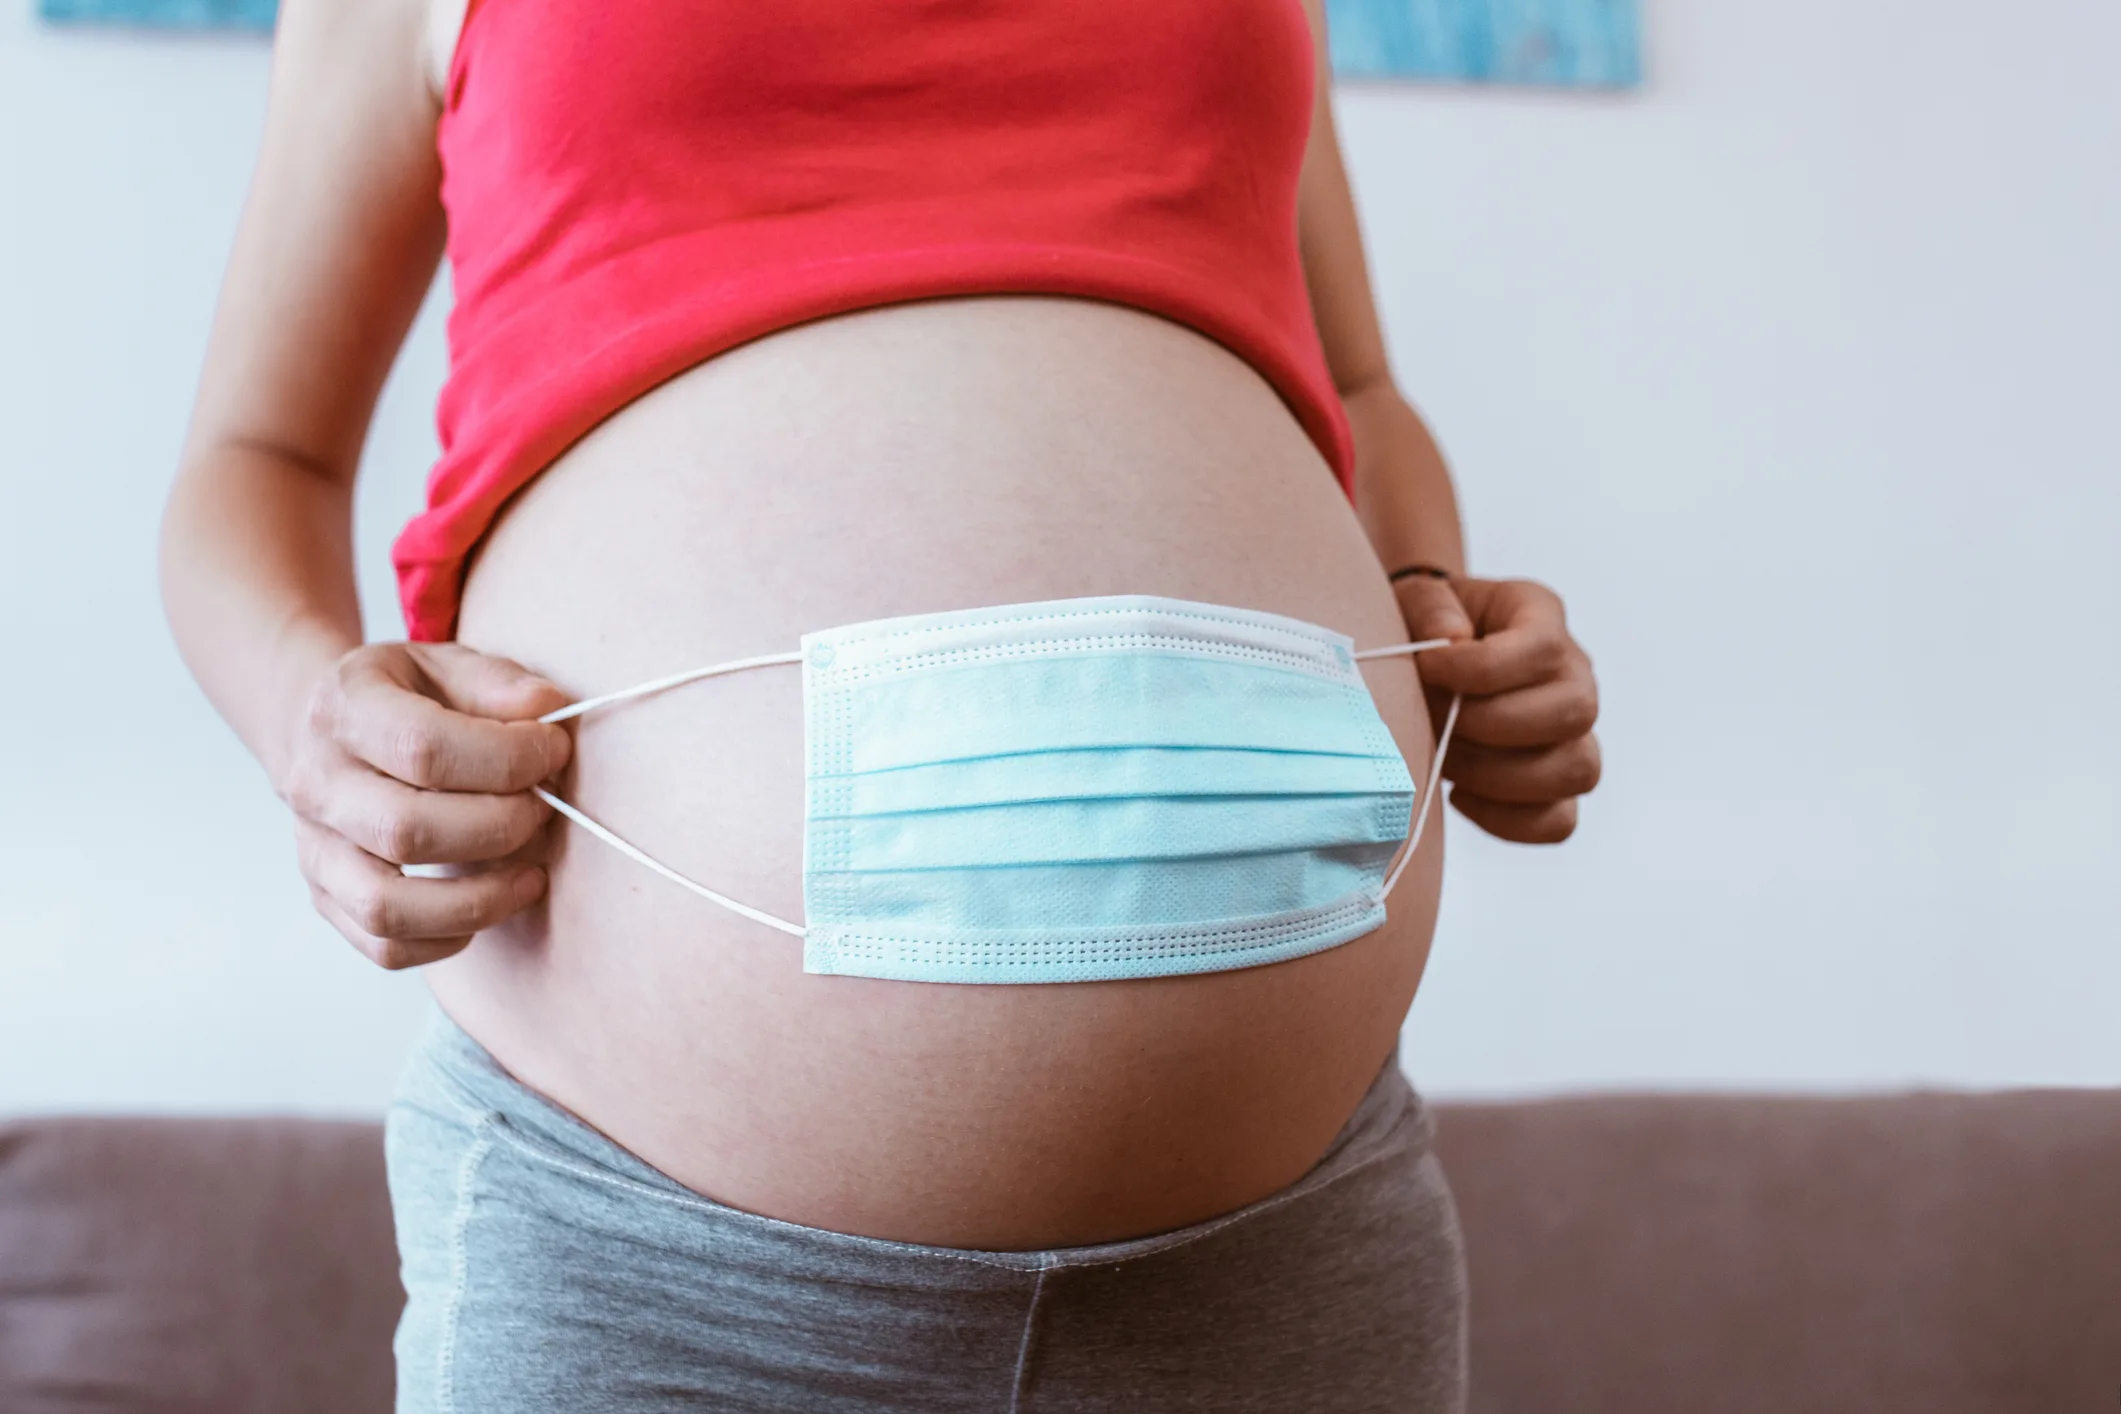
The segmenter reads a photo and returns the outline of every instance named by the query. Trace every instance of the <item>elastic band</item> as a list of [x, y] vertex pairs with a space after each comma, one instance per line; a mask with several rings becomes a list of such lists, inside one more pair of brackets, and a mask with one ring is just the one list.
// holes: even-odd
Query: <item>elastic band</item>
[[534, 793], [564, 816], [627, 856], [680, 886], [708, 900], [743, 916], [799, 938], [806, 936], [807, 929], [803, 926], [756, 909], [695, 882], [656, 860], [574, 807], [542, 787], [533, 787]]
[[1380, 903], [1388, 896], [1419, 847], [1439, 783], [1444, 758], [1460, 712], [1463, 695], [1453, 694], [1418, 804], [1418, 812], [1409, 841], [1378, 891], [1377, 896]]
[[[806, 936], [806, 927], [749, 906], [687, 878], [642, 851], [555, 794], [538, 785], [533, 792], [562, 815], [632, 859], [691, 892], [743, 916], [799, 938]], [[801, 650], [728, 661], [659, 678], [635, 686], [583, 700], [539, 717], [540, 723], [557, 723], [599, 709], [710, 677], [756, 668], [800, 663]]]
[[1391, 656], [1410, 655], [1450, 645], [1454, 641], [1446, 638], [1438, 638], [1399, 645], [1355, 651], [1352, 656], [1357, 660], [1366, 660]]
[[800, 650], [794, 652], [759, 656], [729, 661], [660, 678], [636, 686], [580, 701], [537, 718], [540, 723], [555, 723], [573, 718], [597, 709], [715, 676], [758, 667], [797, 664], [803, 659]]
[[[1395, 885], [1418, 848], [1429, 817], [1431, 800], [1439, 782], [1442, 765], [1459, 713], [1462, 701], [1461, 695], [1454, 694], [1447, 710], [1445, 721], [1436, 746], [1427, 780], [1417, 801], [1418, 812], [1408, 841], [1375, 896], [1381, 904]], [[1401, 645], [1358, 651], [1352, 657], [1359, 660], [1414, 654], [1451, 645], [1452, 639], [1430, 639]]]
[[[657, 860], [542, 786], [535, 786], [533, 793], [569, 820], [639, 864], [704, 899], [761, 924], [798, 938], [807, 936], [807, 927], [752, 907], [690, 879]], [[804, 656], [800, 650], [728, 661], [659, 678], [632, 687], [583, 700], [539, 717], [540, 723], [557, 723], [603, 708], [711, 677], [761, 667], [798, 664]], [[1461, 699], [1454, 694], [1434, 754], [1409, 841], [1376, 895], [1380, 903], [1390, 892], [1419, 845], [1429, 814], [1429, 804], [1439, 779], [1444, 756], [1458, 716]], [[1353, 659], [1363, 660], [1410, 655], [1449, 645], [1450, 639], [1434, 639], [1353, 652]]]

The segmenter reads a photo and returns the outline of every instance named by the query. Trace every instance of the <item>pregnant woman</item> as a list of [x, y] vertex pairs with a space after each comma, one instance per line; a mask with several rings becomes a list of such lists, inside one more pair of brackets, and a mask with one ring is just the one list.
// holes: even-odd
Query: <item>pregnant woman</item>
[[[1458, 810], [1505, 839], [1559, 840], [1597, 774], [1592, 674], [1547, 590], [1465, 577], [1449, 477], [1387, 369], [1329, 113], [1319, 0], [472, 0], [286, 0], [263, 150], [223, 293], [165, 539], [166, 600], [187, 660], [294, 811], [300, 861], [321, 914], [378, 965], [422, 968], [440, 1009], [391, 1110], [388, 1149], [408, 1303], [397, 1338], [401, 1411], [1447, 1411], [1463, 1402], [1463, 1282], [1451, 1202], [1394, 1045], [1426, 963], [1440, 885], [1436, 739]], [[349, 531], [353, 476], [379, 387], [445, 250], [455, 283], [440, 465], [394, 552], [411, 642], [362, 644]]]

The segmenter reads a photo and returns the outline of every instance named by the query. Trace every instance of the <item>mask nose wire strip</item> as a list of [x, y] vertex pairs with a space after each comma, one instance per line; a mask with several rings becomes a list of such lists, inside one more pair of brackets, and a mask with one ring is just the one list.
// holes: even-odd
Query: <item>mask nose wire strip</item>
[[[1449, 705], [1422, 791], [1418, 799], [1418, 812], [1409, 839], [1377, 892], [1376, 898], [1381, 904], [1392, 890], [1418, 849], [1431, 813], [1431, 805], [1439, 784], [1442, 765], [1458, 719], [1462, 703], [1462, 695], [1454, 694]], [[1448, 645], [1453, 640], [1433, 639], [1401, 645], [1358, 651], [1352, 655], [1358, 660], [1413, 654]]]
[[[800, 939], [808, 934], [804, 926], [749, 906], [694, 881], [666, 866], [542, 786], [534, 786], [533, 793], [560, 814], [622, 854], [690, 892], [742, 916]], [[754, 668], [797, 664], [803, 660], [799, 651], [732, 660], [656, 679], [635, 686], [583, 700], [539, 717], [540, 723], [559, 723], [595, 710], [715, 676]], [[1387, 896], [1418, 848], [1429, 816], [1429, 804], [1438, 782], [1444, 756], [1459, 713], [1461, 697], [1453, 696], [1420, 800], [1420, 810], [1408, 842], [1378, 892], [1380, 902]], [[1447, 645], [1452, 640], [1436, 639], [1354, 652], [1353, 659], [1364, 660], [1415, 654]]]

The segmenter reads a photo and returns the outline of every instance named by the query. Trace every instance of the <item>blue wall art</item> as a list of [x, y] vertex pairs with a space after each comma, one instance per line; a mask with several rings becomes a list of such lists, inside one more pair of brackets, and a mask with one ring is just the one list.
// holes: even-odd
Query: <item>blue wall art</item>
[[1339, 76], [1358, 79], [1405, 79], [1621, 89], [1639, 83], [1641, 76], [1638, 0], [1327, 0], [1332, 59]]
[[39, 10], [43, 19], [60, 22], [102, 23], [165, 28], [225, 28], [270, 31], [277, 7], [276, 0], [39, 0]]

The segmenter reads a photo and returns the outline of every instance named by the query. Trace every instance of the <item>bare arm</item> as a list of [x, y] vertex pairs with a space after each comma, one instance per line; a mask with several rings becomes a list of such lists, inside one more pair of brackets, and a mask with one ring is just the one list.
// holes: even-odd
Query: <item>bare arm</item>
[[1588, 657], [1569, 634], [1560, 597], [1538, 583], [1467, 578], [1461, 524], [1451, 476], [1429, 430], [1393, 382], [1371, 291], [1356, 214], [1334, 127], [1323, 0], [1305, 0], [1317, 56], [1317, 97], [1299, 193], [1299, 237], [1316, 325], [1355, 437], [1355, 510], [1387, 571], [1420, 565], [1448, 572], [1449, 582], [1419, 575], [1394, 581], [1410, 637], [1464, 640], [1421, 657], [1421, 678], [1434, 696], [1463, 693], [1466, 701], [1444, 768], [1455, 808], [1493, 835], [1520, 842], [1555, 842], [1574, 831], [1580, 796], [1595, 787], [1601, 774], [1600, 748], [1592, 731], [1598, 712], [1596, 683]]
[[1323, 0], [1305, 0], [1313, 31], [1317, 67], [1313, 119], [1299, 188], [1299, 237], [1313, 310], [1331, 373], [1347, 411], [1357, 447], [1355, 507], [1386, 569], [1423, 564], [1461, 575], [1465, 568], [1459, 512], [1450, 474], [1432, 435], [1393, 380], [1375, 307], [1356, 212], [1339, 146], [1332, 105]]
[[375, 960], [396, 966], [441, 955], [514, 908], [542, 877], [526, 865], [460, 880], [406, 880], [398, 863], [488, 861], [521, 847], [544, 816], [525, 789], [565, 756], [560, 729], [500, 721], [557, 706], [558, 691], [457, 647], [363, 646], [352, 561], [351, 508], [355, 470], [382, 383], [437, 267], [443, 237], [425, 6], [418, 0], [290, 0], [281, 10], [264, 142], [220, 296], [191, 425], [163, 523], [162, 578], [165, 607], [186, 663], [298, 814], [298, 844], [321, 911]]
[[351, 503], [355, 469], [380, 387], [437, 266], [443, 230], [432, 136], [434, 115], [419, 66], [419, 6], [402, 0], [292, 0], [281, 11], [265, 140], [223, 284], [182, 463], [166, 516], [163, 547], [164, 601], [181, 648], [203, 687], [277, 782], [284, 770], [295, 709], [321, 670], [362, 641], [351, 558]]

